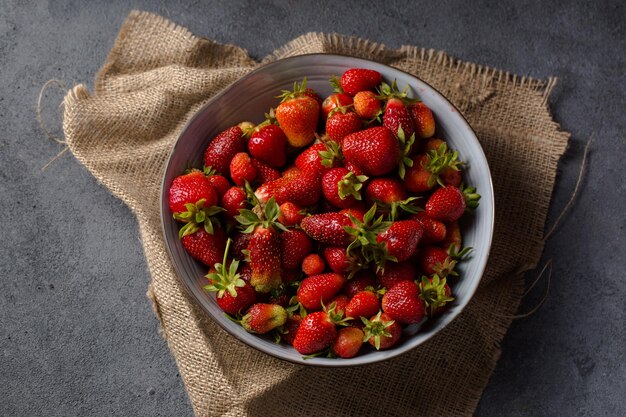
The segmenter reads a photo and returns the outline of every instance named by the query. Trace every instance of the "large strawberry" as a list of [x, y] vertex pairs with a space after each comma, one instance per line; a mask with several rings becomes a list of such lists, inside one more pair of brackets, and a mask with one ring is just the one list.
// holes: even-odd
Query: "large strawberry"
[[204, 228], [200, 228], [196, 232], [182, 236], [181, 241], [184, 248], [193, 258], [198, 260], [208, 266], [212, 266], [220, 261], [224, 252], [226, 244], [226, 235], [222, 228], [214, 228], [213, 233], [209, 234]]
[[453, 222], [458, 220], [463, 214], [467, 208], [473, 209], [477, 206], [480, 195], [475, 192], [475, 188], [469, 187], [462, 190], [453, 186], [447, 186], [438, 189], [431, 195], [426, 204], [425, 209], [427, 215], [433, 219], [445, 222]]
[[365, 326], [363, 330], [365, 335], [364, 338], [374, 347], [378, 350], [383, 350], [388, 349], [396, 345], [400, 340], [402, 332], [402, 328], [400, 324], [389, 315], [380, 311], [377, 314], [369, 319], [361, 318]]
[[373, 90], [382, 82], [382, 76], [378, 71], [361, 68], [353, 68], [344, 72], [340, 81], [340, 85], [344, 92], [352, 96], [356, 95], [359, 91]]
[[328, 303], [342, 288], [346, 281], [343, 275], [335, 273], [324, 274], [309, 276], [302, 281], [297, 291], [298, 300], [306, 309], [312, 311], [321, 309], [323, 303]]
[[302, 261], [313, 249], [313, 245], [311, 240], [306, 233], [299, 229], [290, 229], [280, 234], [281, 244], [282, 264], [285, 269], [295, 269], [300, 268]]
[[382, 300], [382, 307], [383, 311], [395, 320], [405, 324], [412, 324], [421, 322], [425, 315], [425, 307], [424, 302], [419, 296], [419, 289], [417, 284], [412, 281], [401, 281], [395, 285], [384, 294]]
[[287, 320], [287, 312], [281, 305], [258, 303], [251, 306], [241, 320], [242, 327], [249, 332], [253, 333], [264, 334], [269, 332], [278, 327], [282, 326]]
[[400, 146], [398, 141], [392, 132], [388, 129], [384, 127], [374, 127], [351, 134], [345, 137], [342, 143], [342, 149], [346, 162], [350, 162], [355, 164], [362, 169], [366, 174], [380, 176], [388, 173], [397, 168], [400, 157]]
[[395, 258], [399, 262], [408, 260], [415, 252], [423, 233], [423, 228], [418, 222], [411, 220], [395, 221], [386, 231], [378, 235], [377, 241], [385, 245], [388, 255]]
[[205, 167], [211, 167], [217, 172], [223, 174], [228, 174], [231, 161], [235, 154], [245, 151], [245, 141], [242, 129], [238, 126], [234, 126], [222, 132], [211, 141], [204, 153], [204, 163]]
[[195, 204], [200, 200], [204, 199], [206, 207], [217, 205], [218, 196], [214, 189], [210, 184], [209, 180], [202, 171], [197, 170], [193, 170], [188, 173], [175, 178], [172, 183], [169, 190], [169, 205], [172, 213], [181, 212], [186, 212], [186, 204]]
[[286, 151], [287, 137], [280, 127], [274, 124], [267, 124], [263, 126], [257, 127], [248, 140], [248, 150], [253, 157], [273, 167], [281, 167], [285, 164], [286, 158]]
[[365, 176], [357, 176], [343, 167], [333, 168], [326, 172], [322, 178], [322, 190], [326, 200], [335, 206], [341, 208], [347, 208], [353, 206], [357, 201], [362, 199], [361, 194], [361, 189], [364, 183], [368, 178]]
[[306, 77], [301, 84], [294, 83], [294, 87], [293, 92], [285, 91], [281, 94], [282, 101], [276, 109], [276, 118], [281, 128], [285, 134], [290, 145], [297, 148], [303, 147], [313, 142], [319, 119], [320, 109], [320, 105], [314, 98], [304, 93], [306, 89]]
[[349, 227], [353, 225], [349, 217], [336, 212], [318, 214], [307, 217], [302, 220], [301, 225], [302, 229], [313, 239], [324, 244], [340, 246], [347, 246], [352, 242], [353, 238], [345, 229], [346, 225]]
[[313, 354], [321, 351], [332, 345], [337, 336], [337, 330], [336, 325], [345, 323], [343, 318], [334, 311], [334, 306], [329, 306], [328, 311], [320, 311], [309, 314], [302, 320], [298, 329], [293, 345], [300, 354], [307, 355]]

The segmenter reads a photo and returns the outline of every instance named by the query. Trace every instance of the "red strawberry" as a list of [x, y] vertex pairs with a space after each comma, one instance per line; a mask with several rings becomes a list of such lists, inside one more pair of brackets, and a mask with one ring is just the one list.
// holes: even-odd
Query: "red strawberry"
[[402, 100], [396, 98], [392, 98], [387, 101], [383, 118], [383, 126], [387, 127], [393, 134], [398, 134], [400, 128], [402, 128], [405, 138], [410, 138], [414, 131], [413, 122], [411, 117]]
[[204, 163], [205, 167], [211, 167], [217, 172], [223, 174], [228, 174], [231, 161], [236, 154], [245, 150], [245, 141], [242, 129], [238, 126], [234, 126], [222, 132], [211, 141], [204, 153]]
[[361, 168], [352, 162], [346, 162], [344, 165], [346, 169], [347, 169], [351, 172], [352, 172], [357, 176], [365, 175], [365, 171]]
[[215, 174], [208, 176], [208, 181], [215, 191], [220, 201], [223, 196], [226, 192], [231, 186], [230, 182], [224, 176]]
[[300, 269], [291, 270], [285, 269], [284, 268], [281, 272], [281, 279], [283, 284], [288, 284], [300, 279], [301, 275], [301, 273]]
[[322, 98], [312, 89], [310, 88], [306, 88], [302, 93], [302, 94], [311, 98], [315, 100], [321, 108], [323, 102]]
[[366, 318], [375, 315], [379, 311], [380, 305], [378, 298], [372, 291], [361, 291], [354, 295], [348, 304], [345, 310], [346, 317], [358, 318], [362, 316]]
[[295, 160], [295, 166], [301, 170], [314, 169], [318, 170], [320, 173], [325, 171], [327, 168], [322, 165], [322, 158], [319, 153], [327, 150], [325, 143], [315, 143], [305, 150], [298, 155]]
[[276, 109], [276, 118], [280, 126], [285, 134], [290, 145], [297, 148], [305, 146], [313, 142], [318, 123], [320, 111], [320, 104], [308, 94], [302, 94], [306, 89], [306, 78], [300, 85], [294, 83], [294, 92], [284, 91], [282, 96], [282, 101]]
[[457, 222], [448, 223], [445, 237], [441, 244], [443, 247], [448, 248], [452, 245], [455, 251], [457, 252], [461, 251], [462, 243], [462, 236], [458, 221]]
[[458, 259], [460, 258], [459, 253], [462, 257], [466, 252], [462, 251], [458, 253], [452, 253], [440, 247], [432, 246], [427, 246], [420, 252], [419, 259], [423, 273], [430, 276], [430, 275], [437, 274], [441, 277], [445, 277], [449, 275], [458, 275], [454, 270]]
[[401, 281], [395, 285], [384, 294], [382, 300], [382, 308], [385, 313], [398, 322], [405, 324], [410, 324], [419, 323], [425, 317], [425, 308], [423, 300], [419, 296], [419, 289], [417, 284], [412, 281]]
[[306, 233], [298, 229], [291, 229], [280, 234], [282, 259], [282, 266], [287, 269], [295, 269], [300, 268], [302, 261], [313, 249], [313, 245], [311, 240]]
[[345, 137], [342, 144], [343, 152], [346, 162], [352, 162], [362, 169], [366, 174], [373, 175], [383, 175], [395, 169], [400, 159], [400, 147], [398, 141], [389, 129], [382, 127], [375, 127], [354, 133]]
[[338, 315], [343, 316], [345, 315], [345, 311], [347, 306], [349, 302], [350, 301], [348, 297], [342, 294], [339, 294], [334, 297], [330, 302], [329, 306], [335, 305], [334, 306], [334, 310]]
[[257, 303], [251, 306], [244, 317], [241, 320], [241, 324], [247, 332], [262, 334], [267, 333], [274, 329], [283, 325], [287, 320], [287, 312], [281, 305]]
[[424, 301], [428, 315], [432, 317], [441, 314], [444, 310], [447, 304], [455, 300], [453, 299], [451, 289], [446, 282], [446, 278], [441, 278], [437, 275], [435, 275], [431, 278], [423, 277], [419, 284], [420, 298]]
[[[442, 186], [446, 185], [441, 178], [443, 172], [448, 181], [456, 182], [460, 178], [460, 174], [452, 174], [451, 171], [458, 171], [463, 162], [459, 161], [457, 152], [449, 150], [446, 143], [442, 141], [438, 149], [432, 150], [428, 150], [426, 154], [418, 154], [412, 158], [412, 166], [406, 169], [405, 179], [405, 185], [408, 190], [414, 192], [423, 192], [432, 189], [437, 182]], [[429, 140], [428, 149], [431, 146]]]
[[343, 107], [352, 104], [353, 100], [349, 95], [341, 93], [336, 93], [327, 97], [322, 103], [321, 110], [322, 108], [322, 117], [325, 122], [327, 120], [328, 116], [332, 110], [338, 107]]
[[194, 233], [182, 237], [181, 241], [184, 248], [193, 258], [198, 260], [208, 266], [212, 266], [221, 260], [226, 244], [226, 233], [220, 228], [214, 228], [213, 234], [207, 233], [205, 229], [201, 228]]
[[367, 287], [374, 287], [376, 283], [375, 279], [371, 273], [367, 271], [360, 271], [352, 279], [347, 281], [342, 290], [347, 296], [351, 298], [359, 292], [365, 291]]
[[355, 110], [359, 117], [366, 119], [374, 119], [382, 113], [382, 102], [378, 99], [376, 94], [371, 91], [361, 91], [354, 96], [354, 106]]
[[310, 206], [316, 204], [322, 195], [321, 178], [318, 171], [312, 170], [304, 170], [295, 178], [286, 183], [283, 190], [285, 201], [278, 201], [279, 196], [277, 194], [277, 202], [281, 203], [288, 201], [301, 206]]
[[231, 293], [227, 292], [221, 297], [217, 296], [216, 301], [219, 307], [225, 312], [229, 314], [234, 315], [242, 311], [244, 311], [256, 302], [256, 292], [250, 284], [247, 283], [242, 287], [237, 288], [236, 295], [233, 296]]
[[424, 104], [419, 102], [407, 106], [412, 119], [414, 128], [415, 128], [416, 137], [424, 139], [432, 137], [435, 132], [435, 122], [432, 111]]
[[248, 149], [251, 155], [262, 162], [273, 167], [281, 167], [285, 164], [286, 158], [286, 150], [287, 138], [281, 128], [274, 124], [269, 124], [259, 127], [252, 134], [248, 142]]
[[302, 281], [297, 291], [297, 295], [299, 302], [308, 310], [313, 311], [322, 309], [322, 303], [327, 304], [340, 291], [346, 280], [342, 275], [334, 273], [309, 276]]
[[322, 273], [325, 269], [325, 265], [324, 261], [320, 255], [314, 253], [308, 255], [303, 259], [302, 264], [302, 269], [304, 273], [308, 276], [318, 275]]
[[279, 234], [275, 229], [261, 226], [257, 226], [253, 233], [249, 243], [248, 249], [250, 252], [250, 264], [252, 271], [251, 284], [257, 292], [266, 293], [276, 288], [280, 285], [281, 281], [280, 269], [281, 265], [281, 246]]
[[297, 332], [301, 323], [302, 319], [300, 315], [295, 314], [287, 319], [283, 329], [283, 333], [281, 335], [282, 339], [289, 345], [293, 345]]
[[344, 274], [350, 271], [351, 267], [351, 262], [347, 255], [345, 247], [330, 246], [323, 249], [323, 255], [327, 263], [332, 271], [338, 273]]
[[355, 68], [345, 71], [341, 78], [341, 87], [345, 93], [353, 96], [361, 91], [372, 90], [381, 83], [382, 77], [380, 73], [374, 70], [359, 68]]
[[187, 211], [186, 204], [196, 204], [201, 198], [205, 200], [204, 207], [214, 206], [217, 202], [218, 197], [215, 191], [211, 186], [207, 177], [200, 170], [193, 170], [193, 171], [175, 178], [172, 183], [169, 190], [169, 205], [172, 213]]
[[404, 185], [409, 192], [423, 192], [428, 191], [433, 188], [437, 181], [437, 177], [427, 168], [429, 161], [428, 155], [423, 154], [419, 154], [412, 157], [412, 166], [407, 168], [406, 169], [404, 180]]
[[353, 206], [359, 200], [361, 200], [361, 193], [360, 191], [363, 186], [363, 182], [367, 180], [367, 176], [357, 176], [353, 173], [342, 167], [329, 169], [324, 175], [321, 182], [323, 194], [328, 201], [335, 206], [341, 208], [347, 208]]
[[439, 174], [439, 176], [442, 184], [446, 185], [450, 185], [455, 187], [459, 187], [462, 182], [462, 175], [460, 170], [457, 168], [446, 167], [448, 168], [443, 168]]
[[407, 199], [406, 191], [402, 183], [398, 180], [394, 178], [375, 178], [370, 181], [365, 192], [370, 202], [380, 202], [386, 204], [390, 204], [394, 202], [398, 202]]
[[346, 111], [346, 107], [341, 107], [331, 113], [326, 123], [326, 134], [333, 140], [338, 143], [339, 143], [348, 135], [359, 131], [363, 129], [363, 123], [357, 114], [350, 111]]
[[378, 272], [377, 275], [380, 284], [387, 289], [393, 288], [398, 282], [405, 281], [412, 281], [417, 278], [417, 271], [411, 260], [406, 262], [397, 262], [399, 263], [392, 262], [386, 263], [384, 270]]
[[363, 222], [365, 213], [368, 211], [360, 203], [349, 208], [343, 209], [338, 212], [348, 217], [352, 216], [358, 220], [362, 222]]
[[362, 330], [354, 327], [347, 327], [339, 330], [337, 336], [337, 337], [332, 346], [333, 352], [339, 357], [347, 359], [356, 356], [363, 344], [364, 334]]
[[247, 258], [243, 252], [243, 251], [248, 249], [249, 242], [252, 235], [248, 233], [236, 233], [233, 238], [233, 257], [238, 259], [242, 259]]
[[345, 231], [344, 226], [352, 226], [352, 221], [345, 215], [335, 212], [318, 214], [307, 217], [302, 220], [301, 225], [302, 229], [312, 238], [317, 241], [324, 244], [340, 246], [347, 246], [352, 242], [353, 237]]
[[480, 197], [473, 188], [469, 188], [463, 191], [456, 187], [452, 186], [445, 186], [435, 191], [428, 200], [425, 207], [426, 214], [433, 219], [448, 223], [458, 220], [463, 214], [469, 201], [473, 207], [477, 207], [477, 201]]
[[300, 324], [293, 345], [296, 350], [301, 354], [306, 355], [312, 354], [320, 351], [332, 345], [337, 336], [337, 331], [335, 323], [331, 315], [324, 311], [319, 311], [310, 314], [305, 317]]
[[447, 143], [441, 139], [435, 138], [430, 138], [424, 143], [422, 151], [426, 153], [430, 151], [435, 151], [439, 149], [442, 144], [446, 143], [447, 147]]
[[379, 311], [378, 314], [372, 317], [368, 320], [363, 318], [362, 320], [365, 324], [364, 331], [365, 336], [370, 344], [378, 350], [383, 349], [383, 350], [388, 349], [396, 345], [400, 340], [402, 332], [402, 328], [400, 324], [387, 314]]
[[388, 254], [396, 258], [398, 262], [406, 261], [414, 254], [421, 238], [423, 234], [422, 226], [418, 222], [409, 220], [403, 221], [396, 221], [384, 232], [378, 235], [377, 242], [385, 244]]
[[300, 221], [306, 216], [301, 213], [302, 208], [299, 206], [290, 202], [287, 202], [280, 205], [280, 214], [278, 218], [279, 222], [286, 226], [294, 226], [300, 223]]
[[227, 216], [233, 218], [239, 214], [239, 210], [246, 208], [246, 195], [245, 191], [238, 187], [232, 187], [226, 191], [222, 198], [222, 206], [226, 211]]
[[257, 173], [257, 177], [259, 184], [263, 184], [269, 182], [274, 181], [280, 178], [281, 176], [280, 172], [276, 169], [256, 159], [252, 159], [251, 162], [252, 166], [256, 169]]
[[[420, 212], [410, 216], [410, 219], [418, 222], [422, 225], [424, 232], [421, 244], [425, 243], [430, 244], [439, 242], [445, 239], [447, 232], [446, 225], [443, 223], [436, 220], [431, 219], [425, 212]], [[448, 245], [444, 245], [447, 247]]]
[[244, 185], [246, 181], [250, 183], [256, 178], [257, 174], [256, 168], [252, 165], [252, 161], [249, 155], [244, 152], [240, 152], [235, 155], [231, 161], [230, 166], [230, 173], [231, 177], [235, 183], [240, 186]]

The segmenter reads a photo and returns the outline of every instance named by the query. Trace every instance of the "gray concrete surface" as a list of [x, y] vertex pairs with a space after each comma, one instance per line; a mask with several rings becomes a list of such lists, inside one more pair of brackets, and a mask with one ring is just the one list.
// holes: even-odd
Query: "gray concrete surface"
[[[445, 0], [428, 4], [387, 1], [366, 7], [346, 2], [247, 2], [99, 1], [0, 2], [0, 211], [0, 416], [189, 416], [193, 415], [176, 367], [161, 336], [145, 295], [149, 278], [139, 242], [136, 224], [128, 209], [106, 192], [74, 158], [66, 154], [44, 172], [39, 169], [61, 149], [45, 139], [35, 121], [34, 106], [41, 85], [50, 78], [91, 83], [127, 13], [134, 7], [160, 13], [206, 37], [243, 46], [255, 57], [262, 57], [291, 38], [308, 31], [333, 31], [361, 36], [395, 47], [408, 43], [445, 50], [460, 58], [536, 77], [558, 76], [561, 80], [550, 99], [555, 119], [573, 134], [571, 146], [561, 164], [549, 222], [565, 204], [574, 185], [584, 142], [594, 135], [589, 167], [579, 198], [555, 236], [547, 243], [543, 261], [555, 261], [551, 293], [541, 310], [528, 319], [516, 321], [503, 342], [503, 355], [478, 407], [477, 416], [626, 416], [625, 307], [626, 188], [623, 161], [625, 155], [626, 13], [621, 2], [570, 2], [489, 1], [482, 3]], [[46, 108], [49, 124], [59, 129], [57, 102], [61, 96], [50, 92]], [[527, 298], [521, 311], [530, 310], [538, 301], [542, 288]]]

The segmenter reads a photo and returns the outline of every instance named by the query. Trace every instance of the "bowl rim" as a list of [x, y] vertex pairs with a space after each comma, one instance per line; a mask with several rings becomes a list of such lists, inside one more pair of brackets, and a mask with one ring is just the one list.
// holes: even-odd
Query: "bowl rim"
[[[411, 351], [429, 340], [453, 322], [465, 309], [474, 296], [483, 277], [492, 248], [495, 220], [495, 202], [492, 175], [486, 156], [476, 133], [463, 114], [452, 102], [437, 89], [422, 79], [408, 72], [386, 64], [368, 59], [344, 54], [332, 53], [312, 53], [292, 56], [261, 64], [214, 95], [189, 118], [182, 128], [164, 164], [159, 195], [159, 209], [161, 228], [166, 249], [178, 281], [182, 283], [188, 296], [200, 306], [201, 310], [230, 335], [247, 346], [277, 359], [296, 364], [314, 367], [337, 368], [364, 366], [386, 361]], [[395, 348], [388, 351], [389, 356], [360, 362], [349, 359], [339, 360], [332, 363], [317, 363], [313, 361], [297, 360], [282, 356], [270, 350], [250, 344], [245, 338], [233, 332], [214, 317], [197, 298], [187, 282], [182, 278], [167, 237], [163, 199], [166, 195], [166, 178], [169, 165], [182, 137], [194, 121], [216, 101], [225, 94], [235, 85], [253, 76], [257, 73], [282, 64], [286, 61], [296, 60], [306, 57], [314, 57], [316, 56], [346, 58], [361, 61], [365, 64], [374, 63], [405, 74], [420, 81], [430, 88], [437, 95], [451, 106], [461, 118], [466, 127], [473, 135], [478, 146], [477, 150], [486, 162], [485, 166], [488, 176], [486, 191], [490, 194], [492, 203], [488, 238], [485, 255], [478, 267], [476, 273], [479, 277], [468, 289], [469, 296], [444, 326], [425, 336], [421, 343], [402, 349]], [[485, 194], [481, 190], [481, 196]]]

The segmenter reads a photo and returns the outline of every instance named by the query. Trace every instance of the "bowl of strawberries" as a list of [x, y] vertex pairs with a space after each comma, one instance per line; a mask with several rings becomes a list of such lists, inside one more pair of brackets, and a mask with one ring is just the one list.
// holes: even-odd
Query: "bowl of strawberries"
[[275, 357], [297, 363], [329, 367], [360, 365], [390, 359], [420, 345], [448, 325], [470, 301], [484, 272], [492, 240], [494, 213], [493, 187], [486, 158], [471, 127], [449, 101], [424, 81], [394, 68], [363, 59], [335, 55], [315, 54], [284, 59], [256, 69], [211, 99], [185, 126], [173, 149], [164, 174], [161, 203], [162, 224], [167, 249], [179, 279], [205, 312], [231, 335], [250, 346]]

